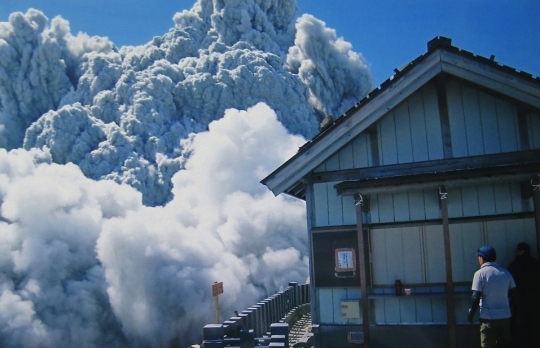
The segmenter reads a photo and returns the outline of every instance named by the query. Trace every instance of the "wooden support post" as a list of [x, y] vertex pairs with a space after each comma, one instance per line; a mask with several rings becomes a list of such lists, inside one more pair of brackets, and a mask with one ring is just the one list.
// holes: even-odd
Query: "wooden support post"
[[359, 194], [355, 194], [354, 196], [356, 212], [357, 228], [357, 234], [359, 262], [359, 269], [361, 292], [362, 313], [363, 323], [364, 341], [363, 348], [370, 348], [370, 336], [369, 313], [369, 301], [367, 291], [367, 278], [366, 263], [367, 249], [364, 241], [364, 237], [362, 213], [363, 197]]
[[451, 251], [449, 227], [448, 204], [448, 194], [446, 186], [439, 186], [439, 195], [442, 215], [444, 243], [445, 257], [447, 304], [447, 319], [449, 330], [450, 348], [457, 348], [456, 335], [456, 317], [455, 298], [453, 280]]
[[[307, 229], [308, 233], [307, 237], [308, 243], [307, 247], [311, 256], [314, 256], [313, 243], [312, 227], [315, 221], [314, 202], [315, 197], [314, 190], [312, 180], [309, 178], [304, 178], [304, 185], [306, 192], [306, 203], [307, 209], [306, 213], [307, 223]], [[311, 286], [307, 289], [309, 292], [309, 297], [311, 308], [312, 322], [316, 323], [320, 322], [320, 318], [318, 312], [318, 303], [316, 295], [316, 291], [315, 286]], [[310, 283], [313, 284], [315, 279], [314, 274], [314, 270], [313, 257], [309, 257], [309, 275]]]
[[532, 178], [531, 183], [533, 191], [533, 196], [535, 215], [536, 242], [537, 252], [540, 256], [540, 175]]
[[220, 320], [219, 315], [219, 295], [223, 293], [223, 282], [214, 282], [212, 286], [212, 291], [214, 299], [215, 317], [216, 324], [219, 324]]
[[450, 131], [449, 115], [448, 106], [446, 87], [447, 80], [445, 74], [439, 74], [435, 79], [437, 94], [439, 109], [440, 120], [441, 128], [441, 134], [443, 142], [443, 150], [444, 158], [453, 158], [453, 154]]
[[219, 309], [219, 296], [214, 296], [214, 302], [215, 316], [215, 320], [216, 324], [219, 324], [220, 320]]

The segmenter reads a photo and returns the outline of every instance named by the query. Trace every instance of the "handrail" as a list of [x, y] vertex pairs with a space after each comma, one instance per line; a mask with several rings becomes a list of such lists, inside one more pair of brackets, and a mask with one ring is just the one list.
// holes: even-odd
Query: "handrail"
[[294, 323], [288, 322], [287, 318], [291, 316], [291, 312], [296, 311], [299, 307], [311, 303], [310, 295], [309, 284], [298, 285], [296, 282], [290, 282], [288, 288], [273, 295], [244, 310], [220, 324], [207, 324], [203, 329], [203, 347], [207, 348], [212, 347], [219, 347], [238, 346], [248, 348], [267, 343], [272, 339], [273, 331], [279, 332], [273, 336], [279, 336], [279, 340], [285, 340], [283, 347], [288, 347], [288, 331]]

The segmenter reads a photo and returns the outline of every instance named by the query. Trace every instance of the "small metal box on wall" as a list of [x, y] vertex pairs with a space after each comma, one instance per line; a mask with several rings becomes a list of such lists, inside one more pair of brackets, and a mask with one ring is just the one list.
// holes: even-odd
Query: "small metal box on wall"
[[360, 307], [360, 300], [349, 300], [345, 301], [341, 301], [341, 311], [342, 319], [359, 319], [361, 318]]

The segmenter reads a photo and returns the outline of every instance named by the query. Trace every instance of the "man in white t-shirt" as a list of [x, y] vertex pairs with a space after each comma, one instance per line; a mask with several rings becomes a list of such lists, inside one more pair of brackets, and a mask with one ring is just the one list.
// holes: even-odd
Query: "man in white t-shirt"
[[495, 262], [496, 258], [496, 250], [487, 244], [478, 249], [478, 261], [481, 266], [479, 270], [475, 272], [472, 284], [472, 300], [468, 315], [468, 321], [472, 323], [476, 310], [480, 305], [480, 328], [481, 344], [482, 348], [503, 347], [510, 346], [511, 339], [510, 326], [511, 311], [509, 298], [512, 294], [516, 286], [513, 278], [507, 270], [501, 267]]

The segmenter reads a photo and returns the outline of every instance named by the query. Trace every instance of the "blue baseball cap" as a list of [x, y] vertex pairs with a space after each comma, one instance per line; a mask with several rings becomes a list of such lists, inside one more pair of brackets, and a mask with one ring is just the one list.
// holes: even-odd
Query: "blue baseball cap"
[[477, 256], [480, 256], [486, 259], [495, 260], [496, 258], [496, 252], [494, 248], [492, 246], [488, 245], [485, 245], [483, 246], [477, 250]]

